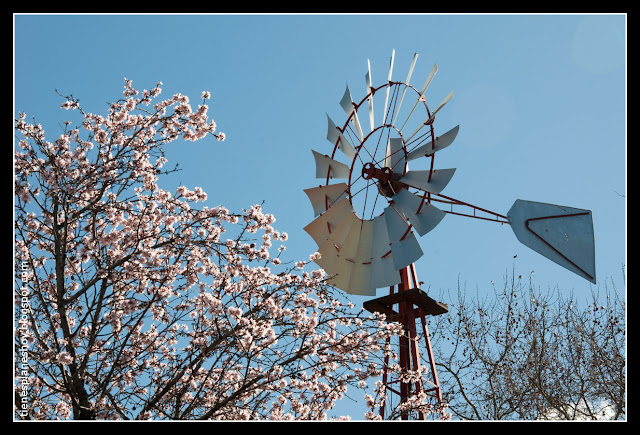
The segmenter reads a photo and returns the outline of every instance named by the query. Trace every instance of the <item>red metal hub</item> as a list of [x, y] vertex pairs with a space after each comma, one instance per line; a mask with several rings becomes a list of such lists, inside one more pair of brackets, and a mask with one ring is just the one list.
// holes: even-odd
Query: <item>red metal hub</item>
[[378, 168], [371, 162], [368, 163], [364, 164], [362, 170], [362, 177], [366, 180], [376, 179], [380, 193], [386, 197], [391, 197], [398, 193], [402, 189], [408, 187], [399, 181], [402, 175], [394, 172], [389, 167]]
[[387, 167], [381, 168], [376, 168], [372, 162], [367, 162], [369, 163], [364, 164], [362, 170], [362, 177], [367, 180], [374, 178], [381, 182], [385, 182], [390, 180], [393, 173], [391, 169]]

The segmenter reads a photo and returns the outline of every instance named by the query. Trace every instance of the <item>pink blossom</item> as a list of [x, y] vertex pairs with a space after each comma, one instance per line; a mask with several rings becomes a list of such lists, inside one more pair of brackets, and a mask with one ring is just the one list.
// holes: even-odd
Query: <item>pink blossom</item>
[[232, 317], [237, 320], [238, 319], [242, 316], [243, 313], [241, 308], [231, 306], [227, 309], [227, 313]]
[[56, 361], [64, 365], [67, 365], [74, 361], [73, 360], [73, 359], [69, 352], [63, 351], [56, 356]]
[[59, 415], [62, 419], [67, 419], [71, 416], [72, 412], [71, 408], [66, 401], [59, 401], [56, 406], [54, 412]]

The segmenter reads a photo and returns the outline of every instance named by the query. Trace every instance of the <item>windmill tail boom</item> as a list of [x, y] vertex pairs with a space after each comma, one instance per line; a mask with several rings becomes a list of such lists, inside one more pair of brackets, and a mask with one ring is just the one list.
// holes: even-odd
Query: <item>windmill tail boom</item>
[[519, 241], [528, 247], [556, 263], [595, 284], [596, 280], [595, 261], [595, 247], [592, 212], [588, 210], [517, 199], [507, 214], [510, 225]]

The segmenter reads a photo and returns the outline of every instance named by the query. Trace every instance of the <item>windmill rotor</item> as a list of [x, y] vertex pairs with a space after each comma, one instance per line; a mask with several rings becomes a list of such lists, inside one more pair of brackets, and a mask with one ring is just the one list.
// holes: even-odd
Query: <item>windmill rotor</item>
[[[318, 244], [321, 259], [317, 262], [329, 274], [331, 284], [349, 293], [374, 296], [377, 288], [398, 284], [400, 280], [398, 271], [411, 264], [423, 254], [413, 230], [422, 236], [435, 227], [444, 218], [444, 213], [428, 201], [425, 193], [440, 193], [452, 178], [456, 169], [433, 169], [435, 153], [451, 145], [458, 131], [457, 126], [440, 137], [434, 135], [434, 116], [451, 98], [452, 92], [431, 112], [424, 94], [438, 67], [433, 67], [421, 91], [410, 84], [418, 56], [414, 55], [405, 81], [393, 81], [395, 50], [391, 56], [386, 82], [377, 87], [372, 85], [370, 64], [365, 78], [367, 94], [358, 103], [354, 101], [348, 84], [339, 104], [347, 116], [346, 122], [339, 127], [327, 113], [327, 139], [333, 147], [329, 155], [312, 149], [316, 165], [316, 178], [323, 179], [325, 184], [305, 190], [313, 206], [316, 220], [304, 228]], [[411, 124], [412, 115], [420, 120], [409, 138], [404, 136], [402, 129]], [[400, 110], [404, 102], [414, 100], [408, 116]], [[426, 160], [421, 169], [410, 170], [408, 162], [419, 166], [420, 160]], [[346, 203], [340, 203], [346, 197], [351, 206], [351, 212], [346, 214]], [[369, 125], [363, 128], [359, 118], [369, 118]], [[374, 106], [383, 108], [382, 114], [374, 114]], [[329, 213], [339, 203], [340, 213]]]

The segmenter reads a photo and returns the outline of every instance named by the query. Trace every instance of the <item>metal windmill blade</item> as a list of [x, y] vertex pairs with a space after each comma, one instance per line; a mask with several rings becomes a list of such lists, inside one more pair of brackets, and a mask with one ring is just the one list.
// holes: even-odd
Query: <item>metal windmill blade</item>
[[351, 211], [351, 205], [347, 197], [343, 197], [343, 198], [319, 216], [313, 221], [303, 228], [314, 240], [319, 247], [326, 240], [345, 214]]
[[405, 167], [406, 153], [403, 147], [403, 142], [401, 138], [390, 138], [387, 143], [385, 155], [382, 165], [389, 168], [395, 172], [403, 172]]
[[441, 110], [448, 102], [452, 97], [455, 91], [451, 91], [445, 98], [436, 108], [423, 123], [418, 126], [415, 130], [405, 141], [410, 142], [413, 137], [419, 132], [421, 131], [424, 126], [430, 125], [433, 121], [437, 112]]
[[375, 127], [374, 116], [372, 84], [371, 73], [371, 69], [369, 60], [367, 61], [368, 67], [368, 71], [365, 77], [366, 81], [366, 87], [368, 107], [370, 124], [370, 130], [373, 131]]
[[328, 125], [327, 136], [327, 140], [336, 146], [345, 155], [352, 161], [355, 156], [355, 151], [351, 143], [346, 138], [343, 134], [341, 130], [337, 128], [335, 124], [327, 114]]
[[347, 194], [348, 187], [347, 187], [346, 183], [339, 183], [339, 184], [320, 186], [304, 190], [311, 202], [316, 216], [333, 206], [338, 200]]
[[316, 178], [323, 178], [327, 177], [332, 178], [348, 178], [350, 170], [347, 165], [320, 153], [312, 149], [316, 164]]
[[[386, 119], [387, 115], [387, 107], [388, 103], [390, 86], [387, 86], [386, 89], [385, 101], [384, 105], [383, 116], [382, 124], [385, 124]], [[392, 52], [388, 74], [388, 78], [387, 79], [388, 83], [391, 83], [392, 74], [395, 55], [395, 50], [392, 51]]]
[[[414, 54], [405, 83], [405, 84], [409, 85], [418, 57], [418, 53], [414, 53]], [[404, 87], [404, 88], [401, 95], [395, 115], [393, 119], [392, 124], [395, 124], [396, 119], [399, 113], [403, 103], [407, 88], [408, 87]]]
[[416, 261], [422, 256], [423, 252], [414, 234], [411, 230], [411, 225], [407, 222], [405, 217], [392, 206], [390, 206], [385, 209], [384, 215], [390, 243], [390, 248], [393, 255], [394, 268], [399, 271]]
[[415, 109], [421, 101], [424, 101], [423, 98], [426, 91], [433, 78], [437, 72], [438, 69], [437, 64], [434, 64], [423, 86], [418, 95], [414, 104], [405, 121], [400, 129], [401, 132], [409, 120]]
[[404, 189], [393, 196], [393, 207], [407, 217], [412, 226], [420, 236], [424, 236], [428, 232], [435, 228], [444, 217], [446, 213], [436, 207], [432, 204], [424, 201], [421, 197]]
[[347, 86], [343, 97], [340, 102], [340, 105], [343, 109], [347, 115], [348, 119], [351, 119], [358, 135], [359, 140], [363, 142], [364, 137], [361, 126], [355, 106], [348, 85]]
[[456, 169], [452, 167], [451, 169], [431, 170], [421, 170], [409, 171], [399, 180], [402, 182], [417, 189], [437, 194], [443, 190], [450, 181], [454, 174]]
[[436, 138], [433, 143], [429, 142], [417, 148], [410, 152], [406, 158], [407, 162], [423, 156], [429, 156], [435, 152], [439, 151], [445, 148], [451, 144], [457, 136], [459, 129], [459, 125], [456, 126], [442, 135]]

